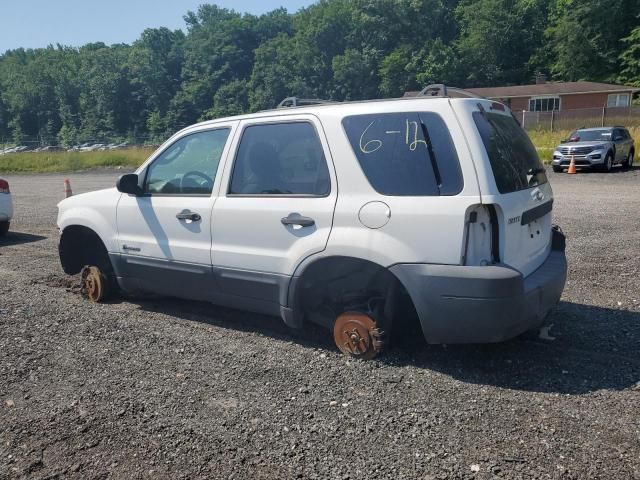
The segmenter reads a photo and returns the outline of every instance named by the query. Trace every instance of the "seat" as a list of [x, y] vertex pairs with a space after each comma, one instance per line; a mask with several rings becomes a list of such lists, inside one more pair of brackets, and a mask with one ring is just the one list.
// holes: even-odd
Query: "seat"
[[271, 191], [282, 191], [285, 183], [282, 173], [282, 168], [277, 151], [270, 143], [264, 142], [259, 142], [251, 146], [247, 155], [247, 164], [250, 170], [244, 182], [240, 193], [251, 194], [258, 194]]

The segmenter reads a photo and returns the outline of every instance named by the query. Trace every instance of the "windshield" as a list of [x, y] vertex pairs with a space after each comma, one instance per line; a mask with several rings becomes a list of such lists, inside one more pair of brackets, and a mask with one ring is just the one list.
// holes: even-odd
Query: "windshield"
[[487, 152], [498, 190], [503, 194], [530, 188], [547, 182], [545, 171], [535, 149], [526, 133], [511, 116], [481, 111], [473, 113], [473, 117]]
[[604, 129], [600, 130], [579, 130], [572, 132], [567, 142], [594, 141], [607, 141], [611, 139], [611, 130]]

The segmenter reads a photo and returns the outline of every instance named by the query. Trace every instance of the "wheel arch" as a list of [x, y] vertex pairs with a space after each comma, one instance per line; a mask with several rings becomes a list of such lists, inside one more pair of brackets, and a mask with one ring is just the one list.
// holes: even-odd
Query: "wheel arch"
[[[405, 300], [410, 301], [410, 308], [415, 309], [414, 302], [402, 281], [387, 267], [369, 259], [357, 256], [335, 255], [323, 255], [308, 258], [298, 266], [290, 282], [287, 293], [287, 304], [293, 313], [289, 323], [293, 326], [301, 327], [305, 319], [306, 307], [313, 308], [314, 304], [304, 306], [309, 300], [307, 294], [312, 290], [316, 301], [321, 300], [323, 293], [331, 295], [335, 293], [330, 287], [341, 281], [340, 286], [336, 286], [336, 290], [345, 289], [342, 293], [351, 293], [359, 288], [368, 287], [382, 289], [385, 297], [385, 313], [390, 314], [386, 321], [385, 329], [390, 329], [393, 318], [393, 313], [400, 307], [399, 303]], [[328, 326], [325, 322], [314, 322]]]
[[98, 262], [108, 262], [108, 251], [104, 241], [96, 231], [89, 227], [79, 224], [71, 224], [62, 229], [58, 246], [60, 261], [64, 272], [71, 275], [79, 273], [84, 266], [90, 264], [92, 260]]

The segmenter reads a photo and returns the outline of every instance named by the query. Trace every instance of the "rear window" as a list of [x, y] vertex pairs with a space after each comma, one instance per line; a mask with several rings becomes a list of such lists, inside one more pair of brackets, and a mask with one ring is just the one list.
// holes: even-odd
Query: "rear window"
[[343, 125], [349, 141], [361, 167], [372, 187], [380, 194], [392, 196], [423, 196], [456, 195], [462, 190], [463, 182], [457, 154], [447, 127], [439, 115], [432, 113], [413, 113], [392, 113], [350, 116], [343, 119]]
[[496, 184], [500, 193], [504, 194], [530, 188], [547, 182], [545, 170], [530, 139], [513, 117], [495, 113], [485, 112], [474, 112], [473, 117], [489, 157]]

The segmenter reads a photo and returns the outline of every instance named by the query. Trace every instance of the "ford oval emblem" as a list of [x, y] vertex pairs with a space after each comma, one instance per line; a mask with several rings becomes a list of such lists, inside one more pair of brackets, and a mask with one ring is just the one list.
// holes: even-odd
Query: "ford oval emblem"
[[537, 187], [535, 190], [531, 192], [531, 194], [532, 198], [536, 201], [542, 201], [545, 197], [544, 193], [539, 189]]

